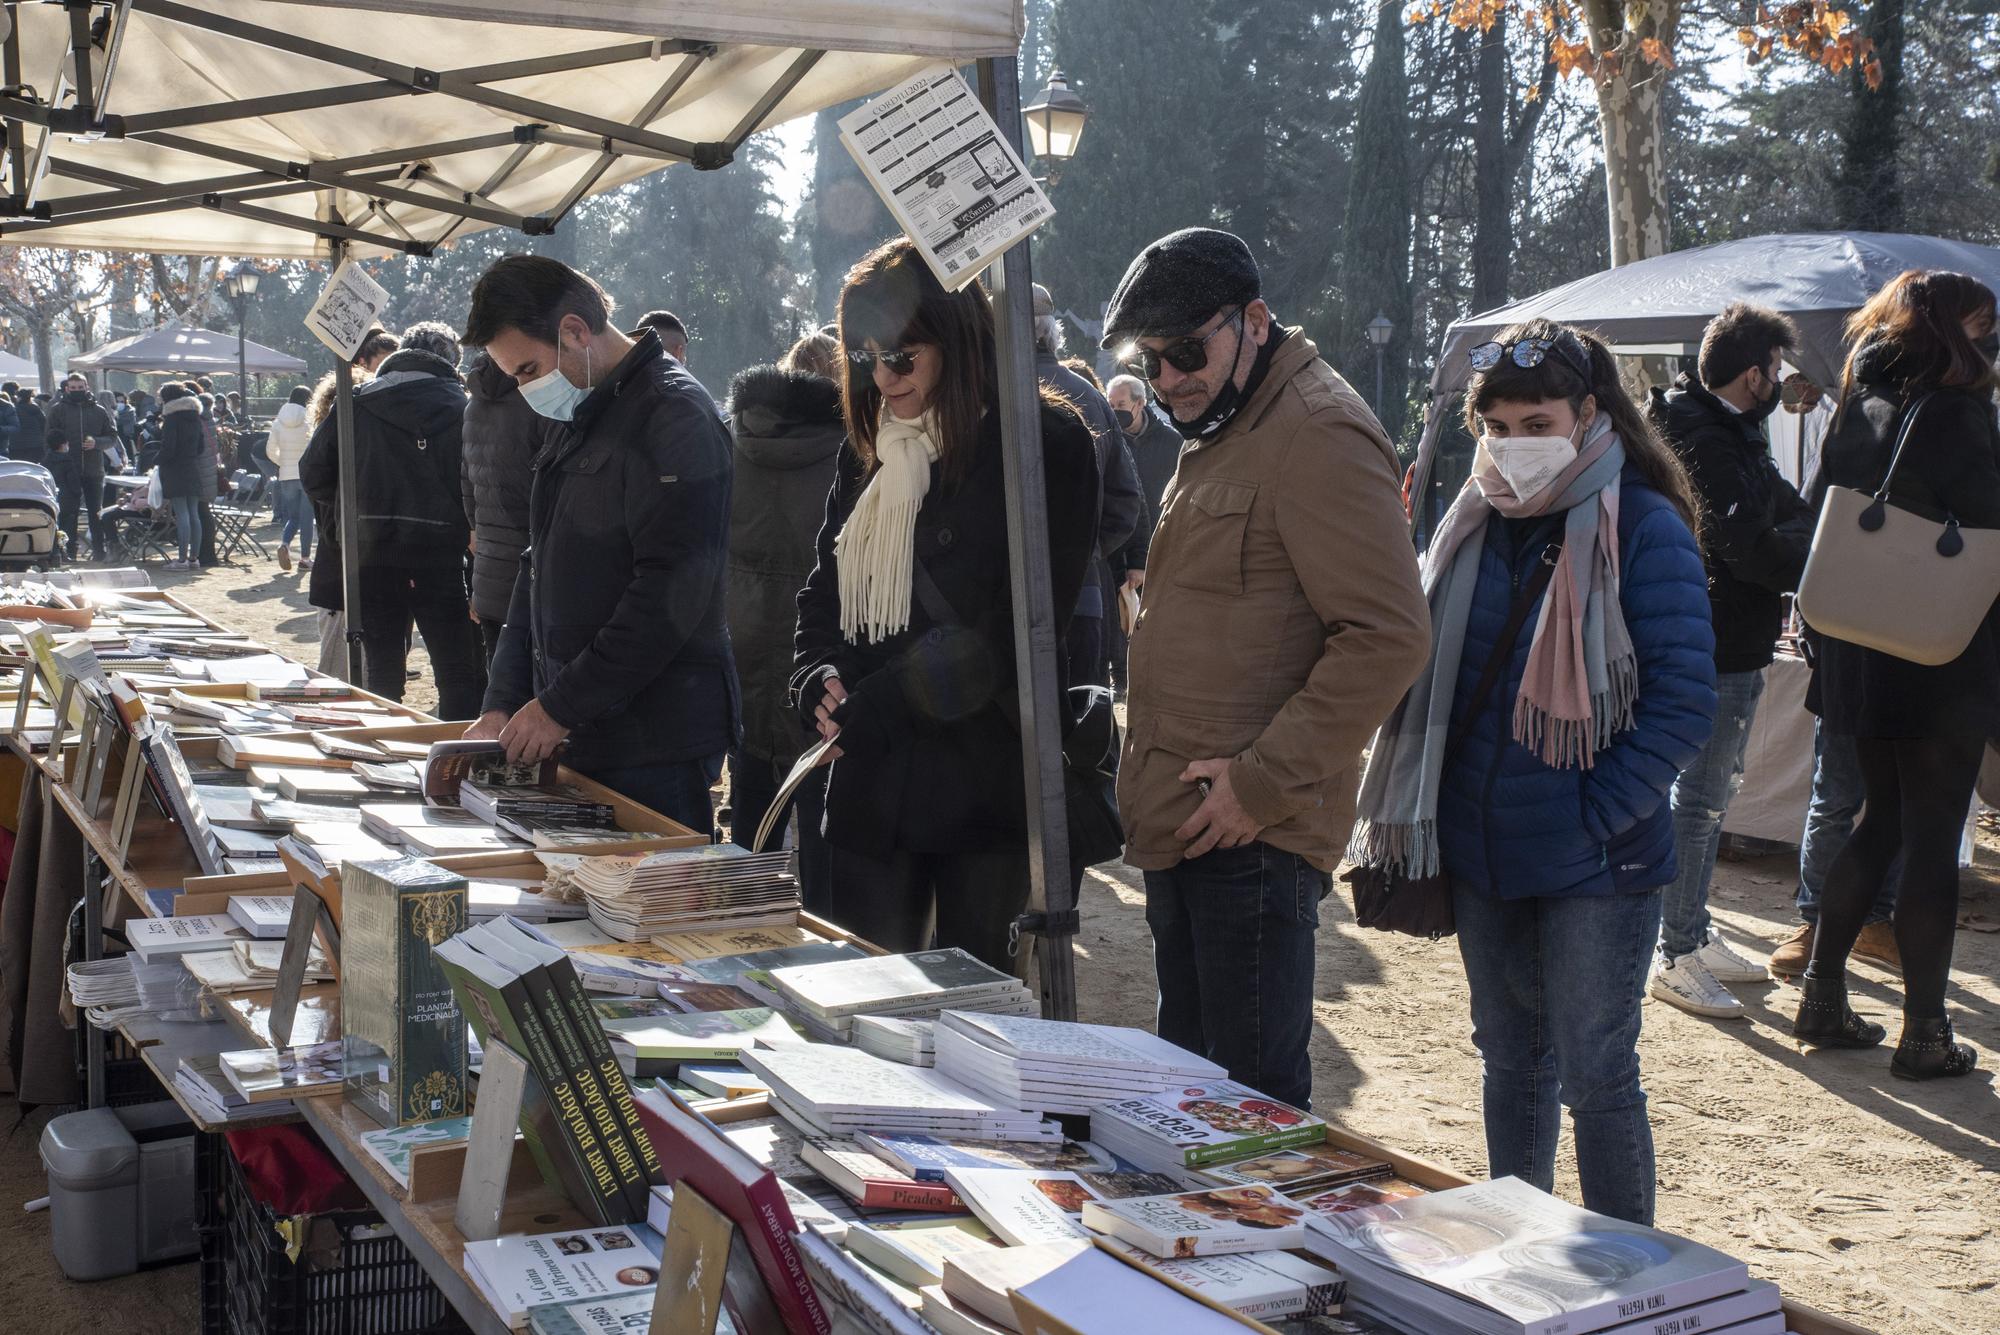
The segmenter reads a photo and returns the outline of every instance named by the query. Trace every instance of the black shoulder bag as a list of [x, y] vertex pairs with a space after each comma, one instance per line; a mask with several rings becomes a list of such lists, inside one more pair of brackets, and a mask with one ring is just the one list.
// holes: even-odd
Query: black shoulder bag
[[[1456, 932], [1450, 878], [1441, 872], [1423, 877], [1410, 877], [1383, 867], [1355, 866], [1342, 876], [1352, 891], [1357, 922], [1365, 928], [1395, 932], [1436, 940]], [[1555, 539], [1546, 545], [1528, 581], [1517, 591], [1507, 618], [1472, 693], [1460, 727], [1449, 737], [1440, 770], [1440, 782], [1450, 769], [1466, 739], [1467, 730], [1484, 709], [1511, 657], [1522, 627], [1553, 577], [1563, 547], [1560, 528]]]
[[[1064, 787], [1071, 868], [1091, 866], [1122, 856], [1124, 846], [1122, 824], [1115, 801], [1115, 778], [1121, 746], [1110, 689], [1088, 685], [1069, 688], [1063, 731]], [[913, 592], [932, 620], [941, 625], [967, 627], [920, 560], [913, 560]]]

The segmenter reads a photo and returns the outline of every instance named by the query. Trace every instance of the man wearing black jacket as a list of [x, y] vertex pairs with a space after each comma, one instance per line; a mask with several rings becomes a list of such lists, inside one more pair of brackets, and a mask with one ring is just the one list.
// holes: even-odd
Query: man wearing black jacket
[[47, 411], [45, 435], [49, 466], [58, 484], [60, 500], [60, 527], [68, 536], [67, 555], [73, 560], [78, 555], [80, 531], [78, 511], [80, 505], [87, 513], [95, 561], [105, 560], [105, 538], [101, 518], [106, 451], [117, 439], [116, 423], [92, 395], [86, 378], [74, 373], [64, 380], [62, 397]]
[[42, 464], [45, 460], [47, 451], [45, 439], [46, 419], [44, 411], [36, 404], [34, 390], [16, 389], [12, 395], [16, 409], [18, 425], [9, 448], [9, 458]]
[[611, 303], [594, 281], [552, 258], [513, 254], [494, 263], [475, 285], [463, 341], [484, 350], [518, 385], [529, 406], [553, 423], [534, 461], [528, 544], [490, 675], [484, 713], [467, 736], [500, 739], [513, 761], [536, 761], [567, 743], [566, 764], [701, 833], [713, 827], [709, 789], [741, 731], [736, 676], [723, 612], [732, 473], [730, 438], [710, 397], [648, 330], [630, 338], [610, 322]]
[[[404, 332], [400, 348], [381, 363], [374, 378], [355, 391], [353, 420], [358, 554], [359, 621], [366, 689], [397, 701], [403, 698], [411, 621], [421, 630], [436, 680], [441, 718], [472, 719], [480, 712], [484, 673], [463, 575], [470, 534], [461, 495], [461, 433], [467, 393], [455, 367], [461, 351], [453, 331], [437, 322], [422, 322]], [[339, 443], [335, 415], [326, 416], [299, 461], [300, 481], [313, 503], [337, 514], [339, 504]]]
[[1737, 302], [1724, 309], [1704, 331], [1698, 364], [1699, 382], [1684, 374], [1671, 391], [1654, 390], [1651, 419], [1686, 464], [1701, 502], [1715, 644], [1718, 703], [1712, 739], [1675, 782], [1672, 795], [1678, 873], [1665, 894], [1660, 950], [1649, 984], [1650, 995], [1689, 1012], [1716, 1018], [1741, 1017], [1744, 1007], [1725, 984], [1763, 980], [1765, 971], [1728, 947], [1710, 921], [1707, 899], [1726, 809], [1741, 781], [1749, 732], [1783, 620], [1783, 596], [1797, 588], [1810, 546], [1814, 522], [1810, 507], [1776, 469], [1762, 425], [1779, 403], [1781, 355], [1800, 342], [1793, 324], [1776, 312]]

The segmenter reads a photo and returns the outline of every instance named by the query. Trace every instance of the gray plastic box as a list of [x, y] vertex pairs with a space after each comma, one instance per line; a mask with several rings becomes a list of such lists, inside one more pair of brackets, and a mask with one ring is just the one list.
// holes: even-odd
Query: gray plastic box
[[134, 1273], [141, 1265], [194, 1255], [199, 1249], [193, 1128], [176, 1104], [167, 1101], [114, 1109], [100, 1108], [66, 1114], [52, 1119], [42, 1134], [40, 1149], [49, 1181], [53, 1252], [64, 1274], [74, 1280], [95, 1280]]

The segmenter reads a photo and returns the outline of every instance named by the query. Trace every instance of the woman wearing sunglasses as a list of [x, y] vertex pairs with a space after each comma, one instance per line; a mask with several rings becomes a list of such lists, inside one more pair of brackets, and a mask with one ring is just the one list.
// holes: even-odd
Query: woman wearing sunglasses
[[[832, 850], [831, 917], [892, 951], [957, 945], [1002, 970], [1014, 971], [1007, 938], [1029, 888], [1021, 745], [1017, 727], [1015, 651], [992, 313], [979, 287], [946, 293], [911, 242], [897, 239], [866, 256], [850, 270], [838, 304], [839, 336], [849, 364], [841, 403], [848, 433], [818, 541], [817, 566], [800, 596], [792, 692], [803, 719], [837, 747], [828, 781], [824, 835]], [[1044, 395], [1041, 417], [1051, 577], [1059, 641], [1076, 600], [1095, 540], [1098, 487], [1092, 436], [1072, 406]]]
[[1662, 889], [1675, 875], [1669, 789], [1708, 738], [1716, 702], [1708, 597], [1688, 476], [1627, 394], [1609, 351], [1593, 337], [1546, 321], [1530, 321], [1471, 351], [1475, 373], [1466, 400], [1467, 428], [1479, 438], [1472, 478], [1453, 504], [1426, 555], [1424, 577], [1433, 619], [1433, 660], [1377, 737], [1362, 792], [1353, 859], [1412, 877], [1447, 877], [1470, 990], [1475, 1042], [1483, 1058], [1485, 1123], [1491, 1176], [1514, 1175], [1551, 1191], [1562, 1104], [1570, 1110], [1584, 1205], [1619, 1218], [1650, 1225], [1654, 1207], [1654, 1158], [1636, 1052], [1641, 1002], [1661, 920]]

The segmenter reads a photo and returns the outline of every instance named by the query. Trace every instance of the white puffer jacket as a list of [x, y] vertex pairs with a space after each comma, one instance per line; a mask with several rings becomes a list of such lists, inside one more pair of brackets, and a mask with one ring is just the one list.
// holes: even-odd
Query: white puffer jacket
[[278, 481], [296, 481], [299, 477], [299, 463], [310, 441], [312, 433], [304, 406], [288, 402], [280, 408], [269, 431], [266, 454], [279, 468]]

